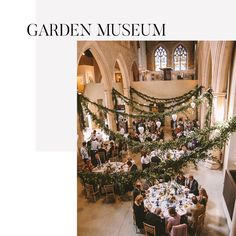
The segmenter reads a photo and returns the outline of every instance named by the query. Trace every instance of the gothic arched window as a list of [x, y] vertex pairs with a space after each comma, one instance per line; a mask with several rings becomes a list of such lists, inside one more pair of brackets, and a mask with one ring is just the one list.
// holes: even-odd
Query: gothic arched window
[[162, 47], [160, 46], [156, 49], [155, 54], [155, 70], [158, 71], [161, 69], [159, 68], [165, 68], [167, 65], [167, 53], [165, 49]]
[[184, 46], [180, 44], [180, 45], [177, 46], [174, 52], [174, 69], [177, 70], [186, 70], [187, 68], [187, 51]]

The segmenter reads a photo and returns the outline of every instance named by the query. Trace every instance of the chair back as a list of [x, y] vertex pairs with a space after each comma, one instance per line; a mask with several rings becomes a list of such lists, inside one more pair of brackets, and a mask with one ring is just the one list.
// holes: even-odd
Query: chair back
[[181, 224], [179, 225], [173, 226], [171, 232], [170, 236], [187, 236], [187, 225], [185, 224]]
[[205, 213], [204, 213], [200, 215], [199, 214], [198, 219], [196, 227], [196, 231], [198, 232], [201, 232], [203, 227], [204, 227]]
[[205, 208], [202, 204], [199, 208], [193, 209], [192, 210], [193, 227], [194, 228], [196, 228], [198, 224], [198, 220], [199, 216], [205, 213]]
[[146, 223], [142, 223], [144, 224], [144, 227], [145, 235], [150, 235], [150, 234], [154, 236], [156, 235], [156, 230], [155, 226], [150, 225]]
[[93, 185], [92, 185], [85, 183], [85, 188], [87, 193], [94, 193], [94, 190]]
[[114, 185], [104, 185], [105, 192], [106, 194], [113, 193], [114, 195]]

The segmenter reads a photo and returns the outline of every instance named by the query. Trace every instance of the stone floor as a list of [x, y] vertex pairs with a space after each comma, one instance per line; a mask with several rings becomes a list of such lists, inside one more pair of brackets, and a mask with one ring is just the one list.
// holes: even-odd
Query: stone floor
[[[122, 201], [117, 197], [116, 203], [103, 203], [103, 197], [95, 203], [91, 203], [87, 201], [82, 193], [82, 187], [78, 178], [78, 207], [77, 211], [78, 215], [77, 222], [78, 232], [78, 236], [131, 236], [136, 235], [135, 229], [133, 225], [131, 203]], [[190, 166], [185, 172], [187, 174], [191, 172], [202, 187], [206, 188], [209, 196], [209, 201], [207, 207], [207, 211], [204, 230], [201, 235], [220, 236], [228, 236], [229, 232], [223, 210], [222, 205], [223, 172], [219, 170], [210, 170], [205, 167], [204, 163], [200, 163], [197, 170]]]

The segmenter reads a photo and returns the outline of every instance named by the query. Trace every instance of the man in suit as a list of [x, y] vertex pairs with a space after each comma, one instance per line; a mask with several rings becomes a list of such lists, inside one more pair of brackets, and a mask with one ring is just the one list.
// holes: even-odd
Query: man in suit
[[189, 175], [189, 177], [186, 184], [186, 187], [189, 188], [189, 193], [192, 193], [197, 196], [199, 195], [198, 186], [198, 182], [194, 179], [193, 175]]
[[156, 235], [154, 236], [160, 236], [164, 234], [165, 232], [165, 218], [163, 216], [162, 212], [160, 208], [156, 208], [154, 212], [154, 213], [149, 212], [146, 214], [144, 222], [150, 225], [155, 226], [156, 231]]

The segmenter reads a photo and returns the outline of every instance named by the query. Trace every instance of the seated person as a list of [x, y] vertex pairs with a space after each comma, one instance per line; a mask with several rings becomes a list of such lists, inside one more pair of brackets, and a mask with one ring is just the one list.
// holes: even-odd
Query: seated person
[[86, 170], [90, 172], [91, 172], [94, 167], [92, 164], [91, 160], [89, 159], [87, 159], [86, 164], [84, 167], [85, 172]]
[[136, 224], [139, 229], [143, 229], [144, 228], [143, 224], [145, 217], [145, 210], [143, 202], [143, 196], [141, 195], [137, 195], [139, 196], [136, 196], [133, 206], [133, 208]]
[[158, 156], [155, 156], [151, 157], [151, 162], [154, 163], [158, 164], [162, 161], [161, 160]]
[[189, 226], [195, 228], [197, 223], [198, 217], [205, 212], [205, 207], [199, 203], [197, 198], [198, 197], [194, 196], [193, 195], [192, 200], [193, 205], [189, 208], [187, 209], [188, 221]]
[[185, 186], [185, 183], [186, 179], [182, 172], [181, 172], [177, 175], [176, 180], [176, 182], [181, 185], [184, 186]]
[[203, 205], [205, 208], [208, 200], [208, 196], [206, 190], [204, 188], [200, 188], [199, 191], [199, 196], [197, 198], [199, 203]]
[[180, 215], [176, 212], [175, 208], [171, 207], [170, 207], [168, 211], [170, 216], [167, 221], [167, 232], [170, 233], [172, 229], [172, 227], [180, 224], [180, 219], [181, 219]]
[[192, 193], [197, 196], [199, 195], [198, 186], [198, 182], [194, 179], [193, 175], [189, 175], [189, 177], [186, 181], [185, 186], [189, 189], [189, 193]]
[[165, 232], [165, 218], [163, 216], [162, 212], [160, 208], [156, 208], [154, 212], [154, 213], [149, 212], [146, 214], [144, 222], [150, 225], [155, 226], [156, 234], [155, 236], [160, 236], [164, 234]]
[[130, 159], [128, 162], [127, 160], [127, 164], [129, 168], [128, 170], [131, 172], [136, 171], [138, 170], [136, 169], [138, 169], [136, 164], [131, 162]]
[[107, 153], [107, 159], [109, 159], [113, 157], [113, 153], [115, 150], [114, 142], [111, 141], [110, 143], [110, 147]]
[[133, 191], [133, 202], [137, 196], [140, 195], [144, 194], [146, 192], [142, 190], [142, 186], [141, 182], [137, 181], [135, 187]]

